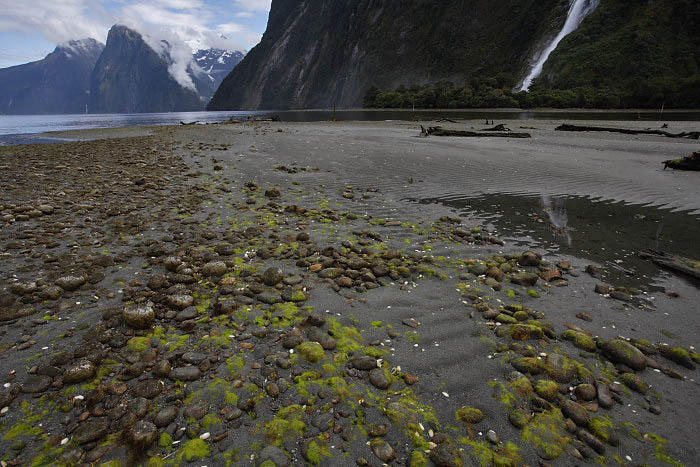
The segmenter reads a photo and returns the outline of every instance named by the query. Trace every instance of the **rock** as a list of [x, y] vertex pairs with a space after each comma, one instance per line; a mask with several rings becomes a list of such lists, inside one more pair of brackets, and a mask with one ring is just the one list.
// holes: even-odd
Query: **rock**
[[530, 419], [530, 412], [523, 409], [515, 409], [509, 413], [508, 417], [511, 424], [517, 428], [522, 429], [529, 423]]
[[55, 286], [47, 286], [41, 290], [40, 295], [43, 299], [50, 300], [57, 300], [61, 297], [63, 293], [63, 289], [58, 286], [54, 285]]
[[11, 285], [10, 290], [17, 295], [21, 295], [20, 296], [32, 294], [38, 290], [38, 284], [34, 281], [30, 281], [28, 282], [16, 282]]
[[319, 343], [323, 348], [325, 350], [334, 350], [337, 344], [335, 340], [326, 332], [316, 327], [308, 328], [307, 334], [308, 340]]
[[610, 292], [610, 297], [617, 300], [621, 301], [630, 302], [632, 301], [632, 298], [628, 293], [620, 291], [614, 290]]
[[484, 413], [480, 410], [469, 406], [465, 406], [457, 410], [456, 414], [456, 418], [461, 421], [468, 424], [476, 424], [481, 422], [485, 417]]
[[561, 404], [562, 413], [567, 417], [572, 419], [578, 426], [587, 426], [590, 418], [586, 409], [582, 405], [570, 400], [564, 399]]
[[182, 262], [179, 258], [172, 256], [171, 256], [164, 259], [163, 264], [166, 270], [170, 272], [176, 272], [179, 267], [182, 263]]
[[23, 383], [21, 386], [21, 392], [29, 394], [33, 394], [45, 392], [51, 385], [53, 381], [51, 377], [40, 375], [30, 375]]
[[171, 295], [166, 298], [170, 306], [179, 310], [183, 310], [193, 305], [194, 301], [193, 297], [189, 295]]
[[260, 302], [271, 305], [282, 301], [280, 294], [273, 292], [269, 291], [265, 291], [255, 296]]
[[178, 414], [178, 408], [171, 406], [162, 409], [156, 414], [153, 420], [155, 425], [161, 428], [166, 427], [176, 419]]
[[464, 465], [458, 450], [452, 442], [447, 441], [440, 444], [430, 451], [430, 460], [434, 463], [436, 467], [460, 467]]
[[200, 378], [201, 372], [198, 367], [192, 366], [186, 366], [173, 369], [170, 374], [169, 378], [173, 380], [188, 381], [194, 381]]
[[209, 406], [201, 404], [199, 405], [194, 405], [186, 407], [183, 412], [184, 419], [189, 419], [200, 420], [206, 416], [209, 411]]
[[633, 390], [642, 394], [646, 394], [649, 389], [649, 385], [638, 375], [634, 373], [623, 373], [620, 377], [621, 381], [628, 387]]
[[99, 440], [107, 434], [108, 428], [107, 423], [101, 421], [91, 420], [80, 425], [73, 433], [73, 441], [80, 445]]
[[195, 365], [198, 365], [208, 357], [205, 354], [197, 352], [185, 352], [181, 358], [184, 362]]
[[218, 277], [224, 275], [228, 269], [225, 262], [221, 261], [213, 261], [208, 263], [207, 263], [202, 267], [202, 271], [206, 276], [213, 277]]
[[63, 380], [65, 383], [72, 384], [78, 383], [95, 377], [97, 370], [95, 365], [89, 360], [85, 359], [81, 359], [67, 368], [63, 375]]
[[267, 198], [278, 198], [282, 195], [279, 189], [272, 187], [274, 188], [267, 189], [264, 194]]
[[274, 286], [280, 283], [284, 278], [284, 273], [278, 268], [274, 267], [270, 267], [263, 272], [263, 280], [266, 286]]
[[376, 368], [371, 370], [369, 374], [369, 378], [372, 385], [381, 390], [385, 390], [388, 389], [391, 383], [389, 379], [386, 374], [386, 370], [382, 368]]
[[35, 314], [37, 311], [37, 309], [31, 306], [28, 306], [17, 309], [4, 309], [0, 308], [0, 322], [5, 321], [12, 321], [16, 319], [26, 317]]
[[613, 407], [614, 403], [612, 396], [608, 387], [606, 383], [600, 382], [596, 382], [596, 387], [599, 406], [604, 408], [609, 409]]
[[585, 429], [580, 429], [577, 433], [578, 439], [590, 447], [598, 453], [598, 454], [603, 455], [605, 451], [605, 447], [603, 443]]
[[63, 276], [56, 280], [55, 284], [60, 287], [64, 290], [68, 291], [72, 291], [76, 290], [86, 283], [87, 279], [83, 276]]
[[556, 280], [562, 279], [562, 273], [560, 270], [556, 269], [544, 269], [546, 270], [540, 272], [540, 276], [544, 281], [548, 282], [552, 282]]
[[194, 307], [190, 306], [179, 312], [175, 316], [175, 321], [181, 322], [194, 319], [199, 316], [197, 309]]
[[153, 373], [158, 376], [164, 377], [168, 377], [172, 369], [170, 362], [167, 360], [159, 360], [155, 365], [153, 369]]
[[585, 383], [577, 385], [574, 392], [578, 399], [585, 401], [591, 401], [596, 399], [596, 388], [592, 384]]
[[131, 447], [140, 452], [144, 452], [158, 439], [159, 435], [158, 430], [153, 423], [146, 421], [140, 420], [133, 425], [128, 431], [127, 438], [129, 439]]
[[154, 379], [150, 379], [139, 383], [135, 386], [133, 390], [134, 394], [140, 397], [147, 399], [153, 399], [160, 395], [164, 388], [164, 384], [159, 381]]
[[388, 463], [393, 460], [395, 456], [395, 452], [391, 445], [383, 439], [377, 438], [371, 441], [371, 449], [375, 456], [383, 462]]
[[125, 323], [130, 327], [134, 329], [146, 329], [150, 328], [155, 320], [155, 313], [152, 302], [148, 302], [147, 304], [142, 304], [127, 306], [123, 311], [122, 315]]
[[276, 446], [272, 445], [268, 445], [259, 452], [258, 459], [258, 467], [267, 466], [271, 462], [277, 467], [289, 467], [291, 464], [289, 459], [284, 451], [280, 448]]
[[595, 287], [595, 292], [602, 295], [607, 295], [611, 293], [612, 288], [609, 284], [601, 283], [597, 283]]
[[300, 345], [303, 341], [303, 340], [302, 336], [290, 335], [281, 340], [281, 342], [282, 346], [286, 349], [293, 349]]
[[518, 263], [522, 266], [538, 266], [541, 260], [541, 256], [534, 252], [530, 251], [525, 251], [518, 259]]
[[364, 371], [367, 371], [375, 369], [378, 367], [376, 359], [372, 357], [366, 356], [362, 356], [352, 360], [352, 366], [356, 369]]
[[539, 278], [536, 274], [527, 272], [520, 272], [510, 276], [510, 281], [515, 284], [523, 286], [530, 287], [535, 285]]
[[644, 354], [637, 348], [625, 341], [618, 339], [614, 339], [602, 343], [601, 348], [605, 356], [614, 363], [621, 363], [636, 371], [641, 371], [645, 369], [647, 365], [647, 360]]
[[486, 435], [486, 439], [491, 443], [495, 445], [497, 445], [501, 442], [497, 434], [494, 430], [488, 430], [487, 434]]

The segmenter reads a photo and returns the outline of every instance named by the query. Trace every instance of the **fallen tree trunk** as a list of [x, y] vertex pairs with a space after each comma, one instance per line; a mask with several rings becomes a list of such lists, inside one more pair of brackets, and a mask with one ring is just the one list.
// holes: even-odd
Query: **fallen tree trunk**
[[677, 272], [680, 272], [700, 280], [700, 261], [695, 260], [679, 256], [662, 253], [650, 252], [652, 253], [640, 253], [641, 258], [650, 260], [658, 265]]
[[426, 131], [423, 127], [421, 135], [424, 136], [442, 136], [465, 137], [495, 137], [518, 138], [529, 138], [532, 136], [528, 133], [502, 132], [480, 132], [461, 130], [444, 129], [440, 127], [429, 127]]
[[669, 167], [673, 169], [679, 170], [696, 171], [700, 171], [700, 152], [696, 152], [691, 155], [680, 159], [663, 161], [664, 166], [664, 170]]
[[646, 134], [663, 136], [673, 138], [679, 138], [700, 139], [700, 132], [692, 132], [672, 133], [660, 130], [653, 130], [649, 129], [643, 130], [617, 128], [582, 126], [567, 124], [563, 124], [556, 128], [556, 131], [583, 132], [609, 132], [635, 135]]
[[499, 124], [491, 128], [486, 128], [481, 131], [484, 131], [486, 132], [491, 131], [504, 131], [508, 132], [512, 131], [503, 124]]

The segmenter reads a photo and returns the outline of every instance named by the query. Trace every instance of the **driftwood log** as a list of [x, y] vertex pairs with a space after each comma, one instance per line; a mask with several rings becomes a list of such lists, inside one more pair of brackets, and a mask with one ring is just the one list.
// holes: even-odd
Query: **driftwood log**
[[650, 260], [662, 267], [685, 274], [694, 278], [700, 280], [700, 261], [676, 255], [654, 252], [647, 252], [645, 253], [639, 253], [641, 258]]
[[481, 131], [503, 131], [508, 132], [512, 131], [503, 124], [499, 124], [491, 128], [486, 128]]
[[441, 127], [429, 127], [427, 130], [421, 126], [421, 137], [434, 136], [472, 137], [496, 137], [519, 138], [529, 138], [532, 136], [528, 133], [520, 133], [503, 131], [499, 132], [483, 132], [460, 130], [445, 129]]
[[666, 131], [649, 129], [643, 130], [618, 128], [583, 126], [567, 124], [563, 124], [556, 128], [556, 131], [583, 132], [609, 132], [635, 135], [646, 134], [663, 136], [673, 138], [679, 138], [700, 139], [700, 132], [693, 132], [671, 133]]
[[691, 155], [680, 159], [663, 161], [664, 166], [664, 170], [669, 167], [673, 169], [679, 170], [696, 171], [700, 171], [700, 152], [696, 152]]

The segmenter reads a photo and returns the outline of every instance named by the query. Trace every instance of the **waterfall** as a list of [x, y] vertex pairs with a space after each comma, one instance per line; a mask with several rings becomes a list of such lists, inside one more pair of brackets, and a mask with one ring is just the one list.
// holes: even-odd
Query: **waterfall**
[[531, 85], [533, 80], [541, 74], [544, 65], [551, 54], [562, 40], [569, 34], [577, 29], [586, 17], [596, 9], [600, 0], [572, 0], [566, 21], [562, 29], [547, 47], [537, 55], [535, 57], [534, 64], [529, 73], [517, 90], [518, 91], [527, 91]]

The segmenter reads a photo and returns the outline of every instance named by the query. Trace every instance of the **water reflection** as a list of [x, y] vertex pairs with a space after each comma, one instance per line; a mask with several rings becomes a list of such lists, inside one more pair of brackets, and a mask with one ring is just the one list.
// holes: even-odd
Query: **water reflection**
[[407, 200], [424, 204], [438, 203], [454, 209], [456, 213], [471, 222], [478, 222], [495, 227], [511, 247], [544, 249], [553, 253], [570, 255], [603, 265], [610, 273], [608, 279], [614, 283], [633, 285], [659, 286], [659, 267], [639, 257], [639, 253], [652, 249], [691, 258], [700, 258], [700, 244], [697, 240], [697, 234], [700, 230], [700, 216], [678, 211], [629, 203], [608, 201], [586, 197], [559, 195], [530, 195], [490, 193], [481, 196], [443, 197]]
[[570, 232], [572, 230], [568, 225], [568, 217], [566, 209], [566, 201], [564, 197], [555, 197], [553, 198], [549, 195], [542, 194], [541, 199], [541, 207], [548, 216], [555, 234], [565, 238], [568, 246], [572, 246], [572, 238]]

